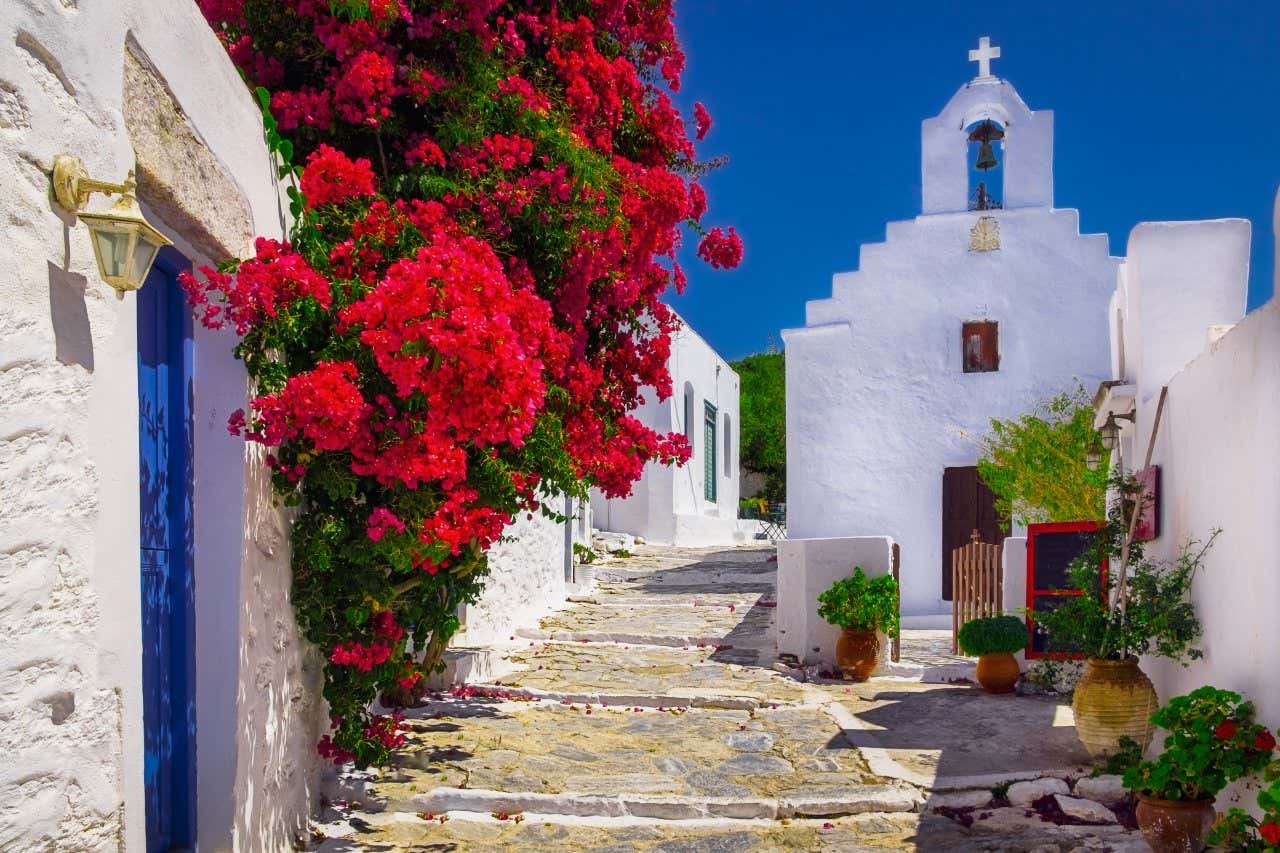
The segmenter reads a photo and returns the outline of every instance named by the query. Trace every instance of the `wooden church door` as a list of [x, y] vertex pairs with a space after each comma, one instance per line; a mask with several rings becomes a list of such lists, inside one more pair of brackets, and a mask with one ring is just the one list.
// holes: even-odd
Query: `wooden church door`
[[997, 543], [1002, 542], [1001, 520], [995, 509], [995, 496], [978, 475], [976, 466], [944, 468], [942, 496], [942, 558], [941, 563], [943, 600], [952, 600], [952, 553], [955, 548], [968, 544], [973, 530], [978, 530], [982, 542]]
[[141, 581], [142, 607], [142, 670], [147, 853], [194, 848], [194, 628], [192, 500], [192, 324], [176, 279], [178, 272], [191, 266], [180, 255], [167, 248], [157, 259], [137, 297]]

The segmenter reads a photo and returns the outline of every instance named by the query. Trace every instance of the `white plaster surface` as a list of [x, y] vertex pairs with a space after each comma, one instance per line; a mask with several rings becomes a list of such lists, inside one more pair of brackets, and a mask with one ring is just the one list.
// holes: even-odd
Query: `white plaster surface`
[[[62, 151], [79, 155], [94, 178], [120, 181], [134, 164], [133, 147], [121, 112], [126, 45], [155, 71], [198, 140], [240, 193], [254, 233], [280, 233], [280, 208], [256, 105], [193, 3], [150, 0], [88, 3], [11, 0], [0, 19], [0, 169], [7, 229], [0, 247], [0, 520], [0, 748], [0, 849], [139, 850], [144, 847], [135, 296], [119, 301], [97, 275], [87, 230], [52, 204], [46, 173]], [[269, 505], [265, 482], [250, 469], [245, 447], [225, 434], [225, 416], [247, 396], [243, 369], [230, 358], [228, 339], [198, 331], [194, 346], [195, 476], [198, 822], [201, 849], [285, 849], [310, 810], [319, 706], [303, 688], [313, 681], [288, 602], [287, 524]], [[192, 242], [150, 207], [149, 214], [197, 261], [212, 261], [191, 250]]]
[[[1109, 256], [1106, 235], [1080, 235], [1076, 211], [1052, 209], [1047, 156], [1052, 152], [1047, 113], [1029, 114], [1008, 84], [1000, 81], [966, 85], [938, 119], [948, 128], [926, 124], [925, 216], [888, 224], [885, 242], [861, 246], [859, 270], [834, 275], [831, 298], [808, 302], [805, 327], [782, 332], [787, 345], [788, 536], [799, 538], [887, 535], [902, 544], [903, 615], [949, 614], [951, 604], [941, 599], [942, 480], [944, 467], [974, 465], [991, 418], [1014, 417], [1079, 381], [1092, 386], [1109, 372], [1107, 312], [1118, 260]], [[958, 197], [966, 141], [954, 128], [983, 112], [1010, 117], [1025, 139], [1007, 138], [1006, 196], [1013, 209], [967, 213]], [[998, 321], [1000, 364], [997, 372], [963, 373], [960, 329], [967, 320]], [[1001, 248], [984, 253], [969, 250], [969, 233], [980, 215], [998, 218]], [[1034, 162], [1020, 165], [1019, 143], [1038, 153]], [[944, 155], [960, 163], [934, 163]]]
[[[789, 539], [777, 542], [778, 558], [777, 604], [776, 615], [778, 653], [795, 655], [802, 663], [833, 663], [840, 630], [819, 617], [817, 596], [829, 588], [835, 581], [851, 576], [855, 567], [860, 567], [869, 579], [891, 573], [893, 540], [882, 536], [858, 537], [814, 539]], [[889, 648], [881, 638], [882, 666], [887, 659]]]
[[[1256, 704], [1259, 721], [1271, 727], [1280, 726], [1280, 690], [1271, 653], [1280, 643], [1280, 622], [1274, 616], [1280, 597], [1280, 562], [1274, 544], [1280, 510], [1280, 305], [1274, 299], [1244, 316], [1248, 277], [1250, 225], [1242, 220], [1142, 224], [1135, 228], [1113, 303], [1113, 364], [1124, 369], [1117, 377], [1137, 386], [1136, 425], [1122, 445], [1126, 468], [1141, 466], [1153, 427], [1161, 386], [1168, 385], [1167, 399], [1152, 458], [1161, 467], [1160, 536], [1145, 547], [1148, 558], [1172, 559], [1189, 540], [1205, 540], [1215, 527], [1222, 530], [1193, 585], [1192, 596], [1203, 630], [1204, 658], [1184, 668], [1167, 660], [1143, 659], [1143, 665], [1163, 701], [1207, 683], [1239, 692]], [[1209, 335], [1211, 326], [1235, 324], [1224, 336]], [[1228, 791], [1227, 799], [1242, 792], [1245, 805], [1253, 801], [1252, 792]]]
[[[465, 630], [460, 632], [454, 644], [461, 646], [481, 646], [504, 642], [521, 630], [536, 627], [543, 616], [564, 603], [566, 598], [565, 563], [565, 526], [535, 511], [531, 518], [522, 514], [504, 531], [504, 540], [494, 545], [489, 554], [489, 574], [478, 602], [464, 607]], [[563, 499], [553, 499], [552, 505], [562, 510]]]
[[[681, 432], [690, 437], [693, 454], [689, 462], [677, 469], [650, 463], [629, 497], [609, 499], [594, 491], [592, 498], [593, 521], [599, 529], [627, 533], [653, 543], [697, 547], [749, 542], [756, 529], [753, 525], [740, 525], [737, 520], [740, 487], [739, 448], [739, 376], [686, 322], [674, 336], [669, 364], [674, 392], [668, 400], [659, 402], [652, 392], [632, 416], [659, 432]], [[717, 408], [716, 501], [705, 500], [705, 461], [707, 452], [703, 422], [705, 401]], [[686, 395], [691, 401], [692, 424], [686, 424]], [[726, 466], [726, 432], [728, 436], [728, 461]]]

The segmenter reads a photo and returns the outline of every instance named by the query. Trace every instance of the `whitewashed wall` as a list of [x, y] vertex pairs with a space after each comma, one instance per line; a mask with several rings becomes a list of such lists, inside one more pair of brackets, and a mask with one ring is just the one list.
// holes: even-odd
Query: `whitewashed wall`
[[[987, 116], [1012, 123], [1007, 140], [1006, 196], [1017, 209], [977, 212], [941, 212], [887, 225], [886, 242], [861, 246], [858, 271], [834, 275], [831, 298], [808, 302], [804, 328], [785, 330], [787, 382], [788, 535], [795, 538], [887, 535], [901, 544], [903, 612], [907, 617], [951, 612], [941, 597], [942, 480], [944, 467], [975, 465], [990, 419], [1016, 416], [1079, 380], [1088, 386], [1108, 375], [1107, 308], [1118, 260], [1109, 256], [1106, 235], [1080, 235], [1076, 211], [1051, 209], [1051, 115], [1029, 112], [1011, 86], [1001, 81], [964, 86], [938, 118], [925, 122], [924, 211], [963, 211], [965, 139], [953, 129]], [[998, 321], [1000, 362], [998, 372], [963, 373], [960, 329], [969, 319]], [[971, 251], [970, 232], [981, 215], [995, 217], [1001, 234], [999, 250]]]
[[[659, 432], [681, 432], [690, 437], [693, 453], [689, 462], [677, 469], [650, 463], [628, 499], [606, 499], [598, 493], [593, 494], [593, 511], [598, 528], [640, 536], [647, 541], [686, 546], [709, 546], [747, 542], [751, 532], [737, 521], [740, 477], [739, 454], [740, 435], [739, 376], [686, 322], [674, 337], [669, 362], [674, 392], [669, 400], [658, 402], [652, 393], [632, 415]], [[717, 408], [716, 501], [705, 499], [705, 463], [707, 451], [703, 423], [705, 401]], [[686, 393], [692, 398], [692, 424], [686, 424]]]
[[[456, 639], [455, 645], [478, 646], [504, 641], [523, 628], [536, 628], [541, 618], [564, 603], [566, 595], [565, 565], [567, 544], [565, 524], [556, 522], [540, 513], [533, 513], [531, 518], [522, 514], [504, 533], [506, 539], [496, 544], [489, 553], [489, 571], [482, 595], [477, 603], [465, 607], [463, 615], [464, 629]], [[563, 499], [557, 499], [553, 508], [564, 513]]]
[[[818, 596], [838, 580], [852, 576], [855, 567], [860, 567], [868, 578], [872, 578], [891, 573], [893, 540], [883, 536], [814, 539], [789, 539], [778, 542], [777, 645], [779, 654], [793, 654], [801, 663], [834, 665], [836, 644], [841, 630], [818, 616]], [[888, 659], [889, 647], [881, 638], [881, 666]]]
[[[1161, 466], [1160, 537], [1146, 546], [1149, 558], [1172, 559], [1189, 540], [1205, 540], [1215, 527], [1222, 530], [1193, 586], [1193, 597], [1203, 629], [1205, 658], [1186, 667], [1152, 658], [1142, 661], [1163, 701], [1207, 683], [1237, 691], [1257, 703], [1260, 719], [1271, 726], [1280, 725], [1280, 689], [1268, 651], [1280, 645], [1280, 625], [1273, 612], [1280, 600], [1280, 561], [1273, 543], [1280, 521], [1280, 401], [1280, 305], [1274, 300], [1244, 316], [1249, 270], [1250, 225], [1244, 220], [1141, 224], [1130, 237], [1130, 252], [1113, 301], [1112, 344], [1117, 377], [1137, 386], [1136, 424], [1130, 438], [1122, 442], [1126, 468], [1143, 464], [1162, 385], [1169, 386], [1152, 462]], [[1237, 323], [1226, 335], [1210, 334], [1210, 327]]]
[[[142, 849], [144, 836], [135, 296], [119, 301], [97, 275], [87, 230], [53, 205], [47, 175], [55, 155], [65, 151], [81, 156], [93, 177], [121, 181], [137, 159], [151, 171], [139, 192], [148, 214], [198, 263], [249, 250], [251, 235], [279, 233], [281, 214], [256, 107], [224, 52], [190, 0], [120, 0], [110, 3], [10, 1], [0, 21], [0, 181], [5, 187], [6, 234], [0, 248], [0, 636], [0, 849]], [[303, 652], [288, 600], [287, 522], [272, 507], [256, 461], [224, 431], [226, 415], [245, 402], [245, 379], [225, 336], [198, 331], [195, 340], [195, 474], [198, 826], [202, 849], [284, 849], [307, 818], [317, 760], [313, 747], [324, 712], [315, 700], [316, 660]]]

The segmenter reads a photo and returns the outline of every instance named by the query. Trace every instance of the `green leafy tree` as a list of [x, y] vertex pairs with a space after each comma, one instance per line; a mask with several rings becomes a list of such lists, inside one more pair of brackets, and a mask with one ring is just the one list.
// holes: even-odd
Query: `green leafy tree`
[[740, 378], [741, 464], [744, 469], [765, 474], [764, 498], [772, 502], [785, 500], [786, 475], [785, 398], [785, 380], [784, 357], [783, 353], [758, 353], [730, 363]]
[[[978, 463], [979, 475], [996, 496], [997, 515], [1002, 518], [1014, 518], [1023, 523], [1104, 519], [1108, 472], [1098, 433], [1094, 428], [1091, 400], [1082, 385], [1073, 390], [1061, 393], [1021, 416], [1009, 420], [992, 419], [989, 433], [981, 440], [982, 459]], [[1090, 449], [1101, 455], [1097, 470], [1090, 470], [1087, 459]]]

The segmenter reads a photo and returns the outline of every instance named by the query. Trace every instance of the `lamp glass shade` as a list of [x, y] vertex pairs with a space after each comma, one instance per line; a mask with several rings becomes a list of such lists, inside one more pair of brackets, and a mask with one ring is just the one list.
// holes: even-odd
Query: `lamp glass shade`
[[130, 266], [132, 244], [136, 238], [136, 231], [131, 228], [120, 228], [112, 227], [108, 224], [97, 224], [89, 226], [100, 275], [112, 285], [127, 278]]
[[1117, 444], [1119, 433], [1119, 428], [1115, 421], [1114, 416], [1109, 416], [1106, 422], [1099, 431], [1101, 444], [1104, 450], [1110, 451], [1114, 450]]
[[100, 274], [104, 280], [122, 296], [124, 292], [136, 290], [142, 286], [160, 248], [172, 242], [140, 217], [121, 216], [116, 209], [102, 213], [80, 214], [80, 218], [89, 228]]

